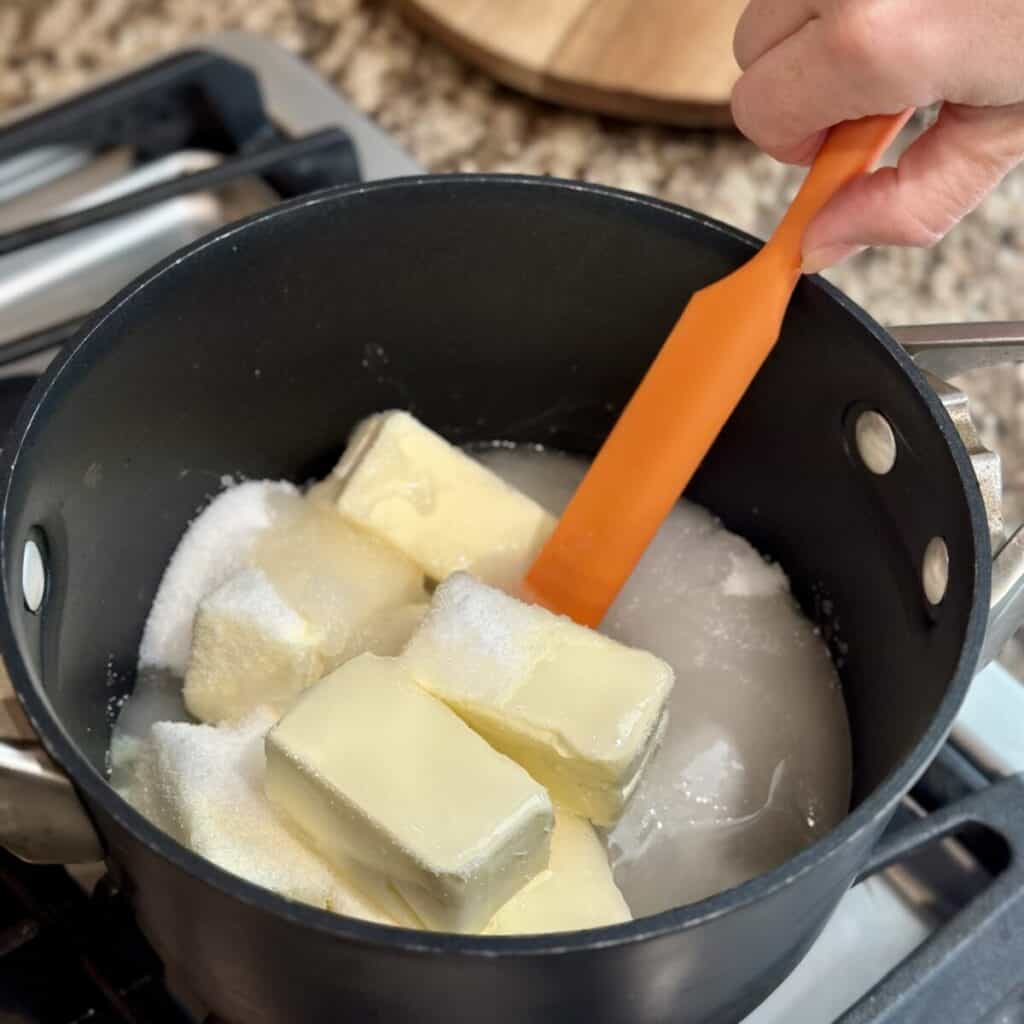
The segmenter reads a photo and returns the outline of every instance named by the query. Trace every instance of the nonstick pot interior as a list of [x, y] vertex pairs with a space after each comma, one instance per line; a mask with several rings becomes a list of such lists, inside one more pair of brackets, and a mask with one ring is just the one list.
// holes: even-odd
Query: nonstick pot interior
[[[320, 194], [261, 215], [173, 257], [103, 310], [38, 387], [7, 451], [2, 558], [17, 683], [43, 736], [94, 801], [115, 802], [85, 765], [103, 774], [113, 710], [131, 688], [139, 636], [161, 572], [191, 515], [230, 477], [307, 479], [328, 469], [354, 423], [376, 409], [404, 406], [456, 443], [501, 439], [593, 453], [692, 292], [749, 256], [750, 240], [674, 207], [607, 190], [536, 179], [452, 177], [392, 182]], [[890, 809], [941, 741], [969, 681], [983, 629], [988, 585], [987, 530], [969, 463], [938, 402], [902, 353], [875, 324], [818, 280], [799, 285], [783, 336], [687, 493], [784, 566], [805, 609], [822, 625], [840, 667], [853, 736], [855, 813], [821, 848], [836, 844]], [[866, 408], [881, 410], [896, 430], [900, 452], [891, 474], [876, 477], [860, 463], [852, 438], [856, 415]], [[44, 546], [49, 581], [42, 614], [29, 614], [20, 598], [21, 547], [30, 535]], [[951, 582], [940, 606], [929, 606], [920, 584], [923, 550], [934, 536], [946, 540]]]

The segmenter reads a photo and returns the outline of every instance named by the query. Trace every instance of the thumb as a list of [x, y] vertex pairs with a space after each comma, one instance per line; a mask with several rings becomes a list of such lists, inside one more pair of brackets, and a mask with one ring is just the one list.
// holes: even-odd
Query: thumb
[[807, 228], [803, 248], [805, 273], [818, 272], [867, 245], [932, 246], [977, 205], [1024, 156], [1024, 104], [995, 108], [978, 108], [945, 104], [936, 122], [907, 149], [895, 167], [886, 167], [853, 181], [828, 203]]

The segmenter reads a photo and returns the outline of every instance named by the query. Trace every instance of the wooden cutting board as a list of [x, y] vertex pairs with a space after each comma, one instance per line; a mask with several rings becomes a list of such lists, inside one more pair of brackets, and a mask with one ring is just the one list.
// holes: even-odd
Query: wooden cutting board
[[732, 54], [732, 34], [747, 0], [395, 0], [409, 19], [503, 83], [542, 99], [612, 115], [689, 126], [730, 125], [729, 96], [739, 71]]

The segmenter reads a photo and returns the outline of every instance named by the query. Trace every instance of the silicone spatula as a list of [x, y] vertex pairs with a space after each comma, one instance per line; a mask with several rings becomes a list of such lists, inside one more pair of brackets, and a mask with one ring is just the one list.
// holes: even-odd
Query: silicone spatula
[[802, 243], [806, 227], [825, 203], [853, 178], [871, 169], [911, 115], [909, 110], [901, 114], [869, 117], [833, 127], [814, 161], [800, 191], [771, 238], [751, 260], [730, 275], [695, 293], [605, 442], [527, 576], [524, 595], [585, 625], [597, 626], [698, 467], [778, 339], [786, 310], [801, 273]]

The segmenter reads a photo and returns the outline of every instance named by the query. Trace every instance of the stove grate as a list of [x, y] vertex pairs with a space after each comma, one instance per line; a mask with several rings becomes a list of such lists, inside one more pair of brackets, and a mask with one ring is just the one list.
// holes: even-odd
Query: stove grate
[[0, 850], [0, 1020], [7, 1024], [188, 1024], [190, 1020], [165, 989], [161, 962], [141, 935], [126, 902], [115, 894], [104, 878], [89, 898], [63, 868], [28, 865]]

